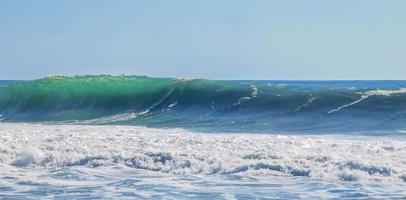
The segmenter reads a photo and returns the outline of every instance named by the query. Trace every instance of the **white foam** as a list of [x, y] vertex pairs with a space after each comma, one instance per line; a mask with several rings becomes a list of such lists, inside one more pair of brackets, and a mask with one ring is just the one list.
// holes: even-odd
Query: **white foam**
[[254, 98], [256, 98], [257, 97], [259, 93], [259, 89], [254, 85], [250, 85], [250, 86], [252, 89], [251, 97]]
[[369, 97], [371, 97], [367, 95], [363, 95], [361, 98], [348, 104], [346, 104], [344, 105], [329, 111], [328, 113], [330, 114], [336, 112], [337, 112], [344, 108], [349, 107], [358, 103], [368, 98]]
[[150, 111], [148, 108], [147, 110], [140, 112], [134, 112], [115, 114], [117, 115], [106, 116], [98, 118], [88, 120], [84, 120], [78, 121], [74, 124], [102, 124], [118, 122], [123, 121], [128, 121], [136, 118], [149, 112]]
[[297, 112], [310, 105], [314, 102], [315, 99], [316, 101], [316, 98], [312, 97], [310, 97], [306, 103], [302, 105], [300, 105], [300, 106], [296, 108], [294, 112]]
[[386, 90], [382, 89], [372, 90], [365, 93], [365, 94], [370, 96], [374, 95], [379, 96], [389, 96], [395, 94], [401, 94], [406, 93], [406, 88], [398, 88], [400, 89], [392, 90]]
[[361, 94], [361, 98], [357, 100], [339, 107], [331, 110], [328, 112], [329, 114], [340, 111], [340, 110], [344, 108], [349, 107], [358, 103], [372, 96], [390, 96], [394, 94], [401, 94], [406, 93], [406, 88], [399, 88], [401, 89], [393, 90], [386, 90], [380, 89], [368, 91], [364, 93]]
[[232, 106], [227, 107], [230, 108], [231, 108], [231, 107], [239, 105], [245, 102], [254, 98], [257, 98], [259, 93], [259, 89], [254, 85], [250, 85], [250, 86], [252, 90], [251, 94], [249, 95], [251, 96], [247, 96], [241, 97], [236, 101], [238, 102], [233, 103]]
[[381, 181], [402, 182], [406, 174], [406, 141], [398, 141], [382, 138], [371, 138], [367, 139], [355, 138], [348, 139], [317, 136], [286, 136], [251, 134], [213, 134], [195, 133], [180, 129], [157, 129], [140, 127], [114, 126], [63, 125], [6, 124], [0, 123], [0, 170], [7, 174], [7, 169], [1, 169], [6, 166], [12, 166], [38, 168], [55, 168], [73, 166], [97, 167], [121, 164], [128, 167], [174, 174], [185, 174], [189, 175], [198, 174], [235, 174], [252, 177], [285, 176], [300, 176], [341, 181]]
[[179, 102], [175, 102], [171, 103], [171, 104], [167, 106], [167, 108], [171, 108], [177, 105], [178, 103]]
[[31, 164], [39, 164], [43, 157], [44, 156], [41, 150], [35, 148], [31, 148], [25, 151], [20, 154], [13, 160], [12, 165], [18, 166], [22, 167], [27, 166]]

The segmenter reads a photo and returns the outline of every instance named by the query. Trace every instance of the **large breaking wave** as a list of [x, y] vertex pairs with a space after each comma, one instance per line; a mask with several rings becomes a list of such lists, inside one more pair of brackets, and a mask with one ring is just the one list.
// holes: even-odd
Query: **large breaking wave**
[[267, 81], [221, 81], [198, 79], [185, 79], [155, 78], [140, 76], [104, 76], [49, 77], [37, 80], [13, 82], [0, 85], [0, 117], [2, 121], [15, 122], [48, 122], [94, 124], [114, 124], [137, 125], [156, 127], [178, 127], [207, 130], [267, 132], [271, 131], [284, 132], [333, 132], [386, 131], [401, 130], [406, 127], [406, 89], [402, 87], [358, 87], [349, 83], [345, 86], [338, 87], [320, 83], [317, 87], [311, 84], [295, 84]]

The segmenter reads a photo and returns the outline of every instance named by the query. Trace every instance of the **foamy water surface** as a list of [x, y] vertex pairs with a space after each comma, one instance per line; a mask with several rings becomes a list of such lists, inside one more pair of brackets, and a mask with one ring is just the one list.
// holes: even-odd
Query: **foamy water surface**
[[313, 199], [338, 198], [343, 199], [366, 198], [397, 198], [406, 197], [406, 140], [400, 137], [333, 136], [291, 135], [287, 136], [266, 134], [200, 133], [179, 129], [158, 129], [130, 126], [55, 125], [48, 125], [13, 123], [0, 123], [0, 197], [21, 199], [56, 198], [143, 198], [188, 199], [192, 198], [209, 199], [253, 199], [257, 198], [270, 199]]

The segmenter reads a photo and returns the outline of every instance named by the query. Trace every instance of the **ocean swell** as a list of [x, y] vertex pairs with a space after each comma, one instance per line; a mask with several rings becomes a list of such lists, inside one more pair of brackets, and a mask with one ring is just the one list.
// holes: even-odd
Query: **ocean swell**
[[6, 83], [0, 87], [0, 120], [7, 122], [42, 122], [63, 123], [140, 125], [154, 127], [178, 127], [210, 131], [265, 132], [275, 131], [280, 132], [339, 132], [386, 131], [401, 130], [406, 127], [406, 89], [402, 87], [370, 87], [366, 88], [346, 87], [333, 87], [327, 84], [315, 87], [309, 83], [294, 84], [296, 83], [275, 84], [271, 81], [219, 81], [199, 79], [187, 79], [155, 78], [139, 76], [106, 76], [49, 77], [37, 80]]

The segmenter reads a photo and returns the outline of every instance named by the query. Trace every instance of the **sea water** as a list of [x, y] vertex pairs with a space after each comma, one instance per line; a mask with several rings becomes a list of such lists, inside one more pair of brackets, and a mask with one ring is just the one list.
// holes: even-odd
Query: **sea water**
[[406, 90], [406, 81], [227, 81], [168, 79], [130, 76], [119, 77], [109, 76], [83, 76], [79, 77], [52, 77], [31, 81], [1, 82], [0, 90], [0, 197], [12, 199], [126, 199], [324, 199], [328, 198], [347, 199], [397, 199], [406, 197]]

